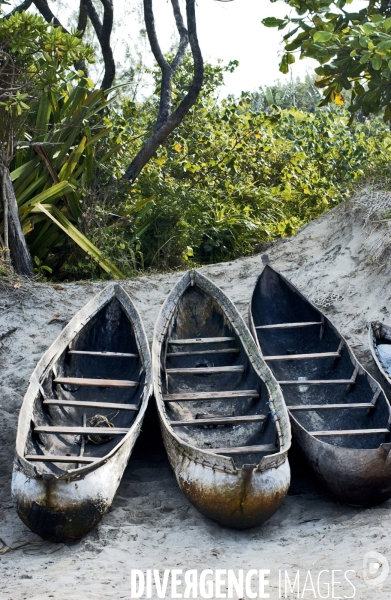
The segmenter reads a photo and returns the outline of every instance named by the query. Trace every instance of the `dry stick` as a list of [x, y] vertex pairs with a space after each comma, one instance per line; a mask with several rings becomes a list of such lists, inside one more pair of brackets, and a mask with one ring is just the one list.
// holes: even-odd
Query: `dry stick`
[[5, 176], [5, 170], [3, 166], [2, 173], [2, 187], [3, 209], [4, 235], [4, 240], [5, 258], [8, 265], [10, 265], [9, 237], [9, 233], [8, 226], [9, 222], [8, 209], [8, 198], [6, 193]]

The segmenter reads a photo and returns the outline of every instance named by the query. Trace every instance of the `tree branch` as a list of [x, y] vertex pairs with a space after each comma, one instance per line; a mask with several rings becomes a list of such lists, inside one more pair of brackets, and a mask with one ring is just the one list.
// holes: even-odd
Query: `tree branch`
[[102, 34], [102, 25], [100, 21], [99, 16], [92, 1], [93, 0], [80, 0], [83, 4], [87, 14], [93, 26], [98, 38], [99, 42]]
[[92, 0], [80, 0], [83, 4], [96, 33], [101, 49], [105, 67], [105, 72], [101, 87], [104, 90], [108, 89], [112, 84], [114, 80], [116, 71], [114, 59], [110, 41], [113, 25], [113, 0], [100, 0], [104, 8], [103, 23], [101, 22]]
[[101, 0], [104, 7], [104, 11], [102, 27], [102, 38], [100, 42], [105, 66], [105, 72], [101, 88], [105, 90], [111, 87], [115, 78], [116, 68], [110, 41], [111, 33], [112, 33], [114, 13], [113, 0]]
[[21, 4], [17, 6], [9, 13], [2, 18], [8, 19], [11, 16], [17, 13], [19, 13], [28, 10], [32, 3], [32, 0], [24, 0]]
[[77, 29], [80, 33], [80, 37], [83, 38], [87, 25], [88, 20], [88, 16], [84, 5], [82, 0], [80, 0], [78, 21], [77, 28]]
[[[195, 0], [186, 0], [187, 27], [189, 40], [194, 63], [194, 73], [192, 83], [188, 92], [177, 108], [157, 130], [156, 126], [152, 135], [148, 138], [143, 146], [126, 171], [124, 177], [130, 181], [133, 182], [161, 144], [165, 141], [172, 131], [178, 126], [190, 109], [195, 103], [202, 88], [204, 68], [203, 65], [203, 60], [197, 37], [195, 9]], [[154, 29], [151, 28], [152, 38], [154, 44], [155, 52], [160, 50], [157, 40], [154, 39]], [[162, 94], [161, 96], [160, 109], [158, 119], [158, 123], [161, 118], [162, 102]], [[152, 7], [151, 0], [144, 0], [144, 5]], [[172, 0], [172, 4], [175, 11], [176, 0]], [[152, 16], [147, 10], [149, 20]], [[147, 27], [151, 27], [151, 21], [148, 25], [146, 22]], [[162, 80], [163, 82], [164, 73], [162, 73]], [[161, 61], [161, 69], [163, 65], [163, 61]]]
[[171, 69], [175, 72], [181, 64], [186, 54], [187, 47], [189, 42], [188, 32], [184, 24], [181, 12], [179, 5], [178, 0], [171, 0], [172, 6], [177, 28], [180, 38], [178, 50], [174, 59], [171, 64]]
[[180, 37], [179, 47], [175, 57], [171, 64], [168, 63], [161, 50], [156, 33], [154, 17], [152, 5], [152, 0], [144, 0], [144, 15], [147, 33], [151, 48], [155, 58], [162, 72], [160, 95], [159, 111], [154, 130], [155, 132], [159, 130], [163, 124], [167, 122], [171, 111], [172, 97], [172, 93], [171, 88], [173, 75], [182, 62], [185, 56], [188, 43], [188, 33], [184, 24], [178, 0], [171, 0], [173, 10], [176, 24]]
[[61, 27], [65, 34], [69, 32], [61, 23], [53, 13], [50, 8], [46, 0], [32, 0], [38, 10], [44, 18], [48, 23], [52, 23], [56, 27]]

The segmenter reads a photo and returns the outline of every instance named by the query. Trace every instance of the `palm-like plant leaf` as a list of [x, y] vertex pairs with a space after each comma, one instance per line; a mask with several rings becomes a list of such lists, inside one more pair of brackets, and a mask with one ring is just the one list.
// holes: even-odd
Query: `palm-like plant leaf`
[[[104, 121], [105, 108], [108, 104], [101, 90], [90, 91], [88, 82], [82, 78], [75, 87], [71, 87], [69, 83], [64, 83], [63, 88], [56, 93], [52, 90], [41, 94], [35, 113], [35, 121], [29, 123], [26, 132], [26, 139], [45, 144], [41, 146], [31, 146], [27, 149], [21, 149], [14, 160], [11, 175], [19, 208], [22, 226], [32, 253], [42, 261], [56, 254], [65, 244], [67, 236], [94, 259], [108, 273], [117, 278], [122, 276], [119, 270], [76, 228], [82, 213], [82, 201], [83, 195], [93, 179], [97, 142], [109, 133], [110, 129]], [[99, 163], [105, 160], [101, 156]]]

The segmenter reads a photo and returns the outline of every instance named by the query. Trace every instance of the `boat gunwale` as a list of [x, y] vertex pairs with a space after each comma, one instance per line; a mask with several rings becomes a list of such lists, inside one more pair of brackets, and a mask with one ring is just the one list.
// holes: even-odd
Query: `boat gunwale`
[[369, 324], [368, 331], [369, 345], [371, 353], [376, 365], [378, 368], [381, 374], [384, 378], [390, 387], [390, 393], [391, 391], [391, 378], [384, 368], [377, 351], [377, 345], [376, 341], [377, 339], [374, 332], [374, 325], [380, 323], [380, 326], [384, 324], [381, 322], [375, 321], [371, 321]]
[[[270, 268], [273, 271], [296, 293], [313, 308], [319, 312], [334, 332], [344, 343], [352, 362], [354, 369], [358, 368], [357, 375], [362, 374], [366, 376], [371, 388], [374, 393], [380, 388], [382, 394], [387, 403], [389, 411], [389, 417], [391, 417], [391, 406], [387, 396], [381, 386], [367, 370], [361, 365], [344, 336], [327, 316], [291, 282], [282, 275], [278, 270], [268, 263], [263, 265], [254, 286], [249, 305], [248, 314], [249, 326], [260, 353], [263, 355], [256, 331], [252, 313], [252, 308], [258, 284], [266, 268]], [[332, 444], [318, 438], [310, 433], [297, 419], [293, 413], [289, 410], [288, 404], [287, 408], [290, 417], [299, 428], [310, 438], [320, 444], [342, 450], [352, 450], [363, 453], [377, 453], [383, 444], [388, 444], [391, 442], [383, 442], [376, 448], [354, 448]]]
[[102, 291], [97, 294], [76, 313], [54, 341], [44, 353], [38, 362], [30, 378], [28, 387], [21, 406], [18, 419], [14, 463], [14, 468], [22, 471], [30, 477], [35, 479], [43, 477], [43, 473], [39, 472], [36, 465], [27, 460], [24, 456], [27, 434], [31, 423], [35, 400], [40, 390], [41, 382], [75, 337], [90, 320], [114, 298], [118, 300], [122, 309], [131, 323], [135, 336], [141, 361], [145, 370], [146, 376], [144, 388], [140, 398], [139, 407], [136, 418], [120, 441], [114, 446], [110, 452], [93, 462], [75, 469], [66, 470], [59, 476], [52, 474], [53, 478], [57, 480], [72, 480], [82, 478], [112, 459], [120, 450], [137, 428], [141, 428], [142, 423], [148, 403], [153, 391], [152, 370], [151, 356], [145, 331], [140, 315], [130, 297], [121, 284], [117, 282], [108, 285]]
[[194, 283], [202, 290], [209, 294], [221, 307], [231, 326], [241, 341], [248, 359], [257, 375], [265, 384], [268, 394], [268, 399], [276, 426], [276, 433], [279, 440], [280, 448], [278, 452], [264, 456], [256, 466], [254, 470], [264, 471], [270, 468], [276, 468], [286, 461], [291, 442], [291, 434], [289, 418], [280, 387], [270, 369], [260, 355], [256, 344], [249, 330], [241, 316], [232, 302], [225, 293], [208, 278], [194, 269], [185, 273], [179, 280], [166, 298], [160, 310], [155, 324], [152, 348], [152, 363], [155, 394], [161, 424], [169, 434], [177, 450], [188, 458], [202, 463], [203, 466], [237, 474], [240, 470], [235, 466], [233, 458], [228, 455], [216, 455], [212, 449], [200, 448], [181, 439], [171, 426], [162, 397], [161, 366], [161, 354], [162, 344], [170, 326], [173, 314], [177, 308], [178, 302], [188, 287]]

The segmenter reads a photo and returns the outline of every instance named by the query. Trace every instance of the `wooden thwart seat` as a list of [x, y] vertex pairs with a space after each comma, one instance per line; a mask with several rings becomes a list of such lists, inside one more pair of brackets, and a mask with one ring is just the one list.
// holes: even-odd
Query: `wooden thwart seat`
[[139, 409], [138, 405], [120, 403], [102, 402], [82, 401], [72, 400], [50, 399], [46, 399], [43, 401], [43, 405], [50, 406], [78, 407], [87, 407], [103, 409], [123, 410], [134, 411], [138, 411]]
[[236, 337], [211, 337], [209, 338], [198, 338], [176, 339], [168, 339], [168, 343], [173, 345], [178, 344], [176, 345], [194, 344], [217, 343], [223, 342], [234, 341]]
[[88, 351], [70, 350], [69, 349], [68, 354], [77, 355], [89, 355], [93, 356], [112, 357], [128, 357], [137, 358], [140, 356], [137, 354], [128, 353], [108, 352]]
[[204, 449], [217, 454], [237, 454], [260, 453], [273, 453], [278, 451], [277, 447], [271, 444], [266, 445], [250, 446], [241, 447], [221, 448], [206, 448]]
[[120, 380], [100, 379], [81, 378], [73, 377], [56, 377], [53, 381], [53, 383], [58, 384], [76, 385], [80, 386], [103, 387], [122, 387], [126, 388], [131, 387], [137, 387], [140, 383], [137, 381]]
[[106, 435], [108, 434], [113, 435], [124, 435], [130, 430], [127, 428], [105, 427], [93, 427], [71, 426], [34, 426], [34, 432], [42, 433], [59, 434], [65, 434], [70, 435], [75, 434], [95, 435], [93, 434]]
[[215, 373], [234, 372], [244, 372], [244, 365], [239, 365], [237, 366], [230, 366], [208, 367], [182, 368], [169, 368], [165, 370], [169, 374], [175, 374], [173, 373], [179, 374], [183, 373], [184, 374], [200, 374], [204, 373], [206, 374], [211, 373], [211, 374]]
[[23, 458], [30, 461], [48, 462], [69, 463], [76, 463], [87, 464], [92, 463], [100, 459], [97, 457], [91, 457], [79, 456], [71, 455], [73, 456], [55, 455], [27, 455]]
[[279, 385], [297, 385], [301, 386], [314, 385], [323, 385], [338, 384], [349, 385], [355, 383], [355, 380], [351, 379], [347, 379], [331, 380], [323, 379], [325, 380], [300, 380], [278, 381]]
[[336, 358], [340, 357], [340, 352], [326, 352], [324, 353], [301, 354], [291, 355], [285, 355], [265, 356], [263, 357], [265, 361], [273, 361], [294, 360], [299, 360], [327, 358]]
[[183, 351], [177, 352], [173, 352], [167, 353], [167, 357], [183, 356], [202, 355], [218, 354], [229, 353], [239, 353], [241, 349], [235, 348], [223, 348], [225, 349], [203, 350], [192, 351], [182, 352]]
[[343, 404], [339, 404], [303, 405], [299, 405], [287, 406], [288, 410], [293, 411], [311, 411], [322, 410], [345, 409], [369, 409], [373, 408], [373, 403], [357, 403]]
[[333, 436], [356, 435], [379, 434], [387, 434], [391, 433], [389, 429], [385, 428], [379, 428], [377, 429], [368, 429], [346, 430], [340, 430], [318, 431], [310, 431], [309, 433], [314, 436]]
[[212, 425], [233, 425], [242, 423], [261, 422], [265, 421], [266, 417], [265, 415], [249, 415], [247, 416], [219, 417], [205, 418], [186, 420], [174, 421], [170, 421], [170, 426], [185, 426], [189, 425], [193, 426]]
[[173, 394], [167, 394], [163, 396], [163, 402], [182, 401], [212, 400], [216, 399], [249, 398], [259, 398], [259, 392], [256, 390], [236, 390], [234, 391], [223, 391], [217, 392], [213, 391], [209, 392], [177, 393]]
[[266, 325], [256, 326], [255, 329], [273, 329], [294, 328], [298, 328], [310, 326], [319, 325], [319, 326], [323, 324], [321, 320], [320, 322], [299, 322], [285, 323]]

